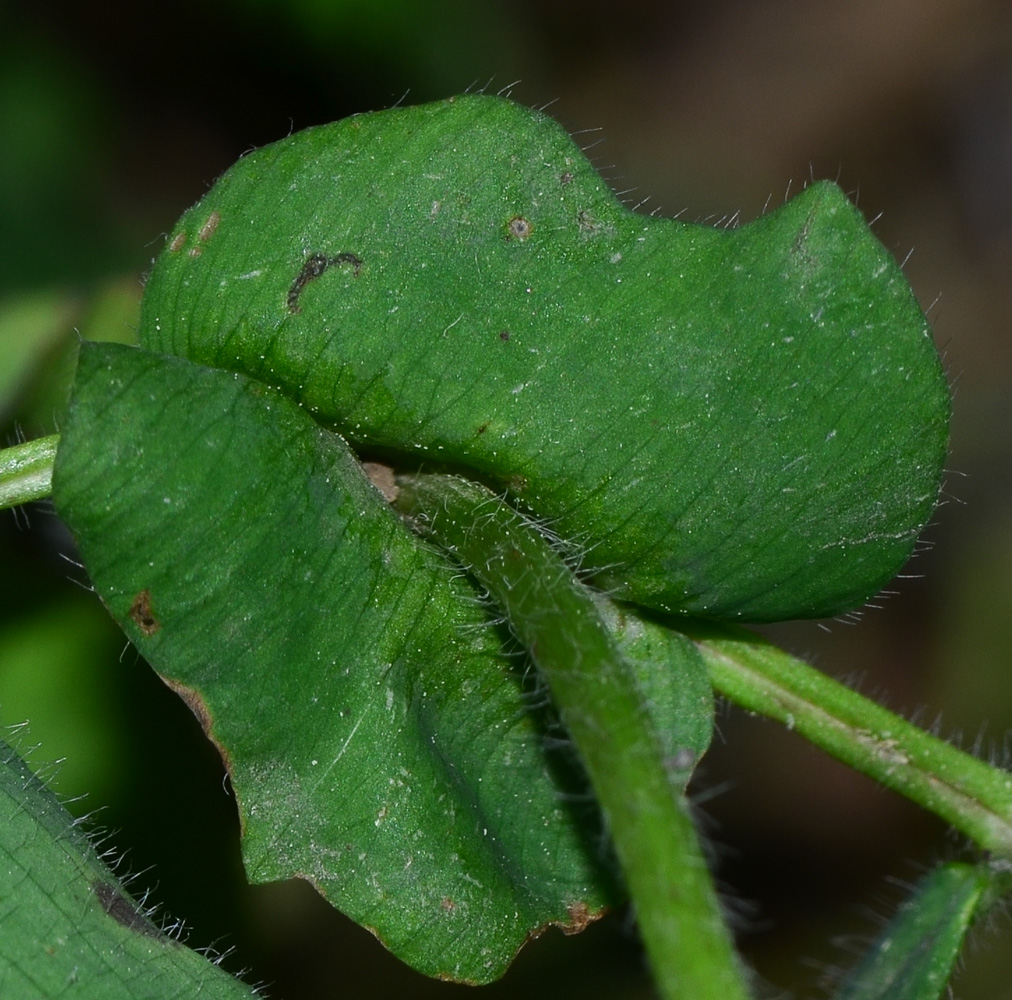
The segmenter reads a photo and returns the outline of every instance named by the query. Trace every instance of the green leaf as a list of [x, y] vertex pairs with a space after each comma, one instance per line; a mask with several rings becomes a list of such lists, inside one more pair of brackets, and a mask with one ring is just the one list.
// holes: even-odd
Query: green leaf
[[985, 868], [962, 863], [948, 863], [942, 865], [923, 879], [909, 900], [905, 902], [866, 956], [841, 987], [836, 1000], [937, 1000], [945, 991], [966, 934], [989, 887], [990, 879]]
[[165, 1000], [173, 997], [250, 998], [254, 993], [203, 957], [162, 932], [97, 856], [91, 843], [61, 804], [7, 744], [0, 742], [0, 996], [28, 1000], [69, 996], [86, 1000]]
[[660, 610], [753, 621], [833, 614], [861, 603], [898, 571], [935, 504], [946, 443], [949, 396], [927, 325], [899, 269], [836, 186], [816, 183], [788, 204], [739, 229], [724, 230], [637, 215], [622, 207], [562, 128], [543, 115], [492, 97], [473, 96], [357, 117], [297, 134], [242, 158], [178, 224], [150, 277], [142, 312], [141, 343], [273, 384], [342, 432], [357, 449], [386, 455], [399, 465], [447, 463], [502, 490], [589, 554], [584, 564], [611, 594]]
[[[246, 867], [253, 881], [303, 876], [349, 916], [368, 927], [398, 956], [428, 974], [478, 983], [499, 977], [523, 941], [549, 923], [578, 929], [617, 897], [597, 815], [559, 742], [553, 718], [537, 705], [546, 699], [522, 657], [503, 655], [504, 630], [489, 625], [488, 611], [459, 571], [409, 531], [368, 480], [344, 441], [283, 395], [247, 378], [127, 347], [84, 344], [54, 472], [54, 501], [75, 535], [97, 591], [149, 662], [187, 699], [226, 759], [239, 805]], [[701, 668], [691, 677], [670, 667], [688, 659], [662, 629], [627, 618], [625, 645], [634, 664], [657, 657], [646, 692], [670, 746], [701, 754], [709, 742], [713, 703]]]

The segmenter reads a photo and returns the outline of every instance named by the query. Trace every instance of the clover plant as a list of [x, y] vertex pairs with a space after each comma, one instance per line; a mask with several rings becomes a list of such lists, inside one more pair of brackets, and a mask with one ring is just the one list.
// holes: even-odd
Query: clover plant
[[[253, 882], [300, 877], [422, 973], [472, 984], [497, 979], [526, 940], [552, 924], [575, 932], [629, 895], [661, 996], [721, 1000], [752, 995], [751, 979], [736, 954], [685, 799], [686, 782], [711, 741], [715, 693], [787, 723], [817, 745], [941, 816], [975, 845], [975, 860], [947, 863], [927, 876], [837, 994], [842, 999], [940, 997], [969, 924], [1008, 889], [1012, 847], [1012, 779], [839, 685], [741, 626], [840, 614], [867, 601], [903, 566], [935, 506], [948, 439], [949, 394], [928, 327], [898, 266], [835, 184], [818, 183], [748, 225], [723, 229], [639, 215], [623, 207], [557, 123], [503, 99], [475, 95], [351, 118], [291, 136], [242, 158], [173, 228], [145, 287], [138, 347], [83, 342], [60, 435], [3, 452], [2, 498], [9, 505], [49, 494], [73, 535], [98, 596], [154, 670], [188, 702], [223, 758], [238, 802], [245, 869]], [[243, 989], [149, 922], [14, 757], [0, 782], [13, 802], [0, 820], [1, 981], [56, 997], [74, 970], [76, 996], [163, 996], [131, 962], [178, 976], [179, 991]], [[37, 884], [60, 903], [61, 919], [32, 922]], [[119, 950], [90, 945], [103, 936], [125, 942]]]

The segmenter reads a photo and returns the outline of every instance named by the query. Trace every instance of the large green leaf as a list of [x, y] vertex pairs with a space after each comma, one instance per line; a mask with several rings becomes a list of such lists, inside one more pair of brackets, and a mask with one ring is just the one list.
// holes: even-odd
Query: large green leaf
[[[189, 701], [225, 757], [240, 806], [247, 871], [255, 881], [303, 876], [353, 919], [369, 927], [400, 957], [428, 974], [472, 981], [495, 979], [527, 937], [549, 923], [578, 928], [616, 896], [596, 814], [560, 743], [525, 659], [502, 654], [504, 631], [489, 624], [488, 610], [458, 571], [404, 527], [343, 441], [282, 394], [250, 379], [137, 349], [84, 343], [58, 455], [53, 491], [58, 510], [73, 530], [97, 591], [148, 660]], [[685, 657], [676, 635], [609, 611], [671, 757], [693, 760], [708, 746], [713, 698], [700, 660]], [[699, 663], [695, 674], [671, 665]]]
[[8, 745], [0, 741], [0, 996], [20, 1000], [40, 1000], [68, 996], [88, 1000], [167, 1000], [174, 997], [251, 998], [252, 991], [157, 927], [101, 860], [75, 820]]
[[510, 492], [567, 540], [590, 550], [586, 564], [612, 593], [661, 610], [756, 621], [831, 614], [859, 604], [889, 579], [905, 560], [935, 504], [946, 439], [948, 394], [927, 326], [896, 263], [835, 185], [816, 183], [787, 205], [739, 229], [724, 230], [635, 215], [619, 203], [563, 130], [545, 116], [496, 98], [472, 96], [352, 118], [293, 136], [242, 158], [177, 225], [150, 278], [142, 312], [141, 343], [274, 384], [345, 434], [355, 447], [394, 455], [397, 462], [450, 463]]

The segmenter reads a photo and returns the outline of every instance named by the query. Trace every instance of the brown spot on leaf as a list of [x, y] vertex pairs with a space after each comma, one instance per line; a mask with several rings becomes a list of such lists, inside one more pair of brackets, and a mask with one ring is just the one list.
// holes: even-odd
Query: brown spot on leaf
[[508, 329], [502, 329], [499, 334], [499, 339], [504, 342], [508, 342], [510, 340], [511, 334]]
[[456, 909], [456, 905], [454, 901], [448, 897], [443, 897], [441, 901], [441, 907], [445, 912], [450, 913], [454, 912]]
[[571, 902], [567, 907], [567, 919], [553, 920], [533, 929], [528, 936], [528, 940], [535, 940], [550, 927], [558, 927], [565, 935], [574, 935], [582, 932], [591, 924], [602, 918], [608, 911], [607, 906], [593, 911], [584, 901]]
[[151, 595], [149, 589], [144, 589], [137, 594], [129, 610], [129, 616], [144, 635], [150, 637], [160, 630], [161, 624], [154, 615], [152, 608]]
[[187, 238], [187, 233], [184, 231], [179, 231], [169, 244], [168, 248], [170, 252], [175, 253], [181, 250], [185, 243]]
[[560, 176], [560, 183], [564, 185], [569, 184], [574, 178], [573, 172], [568, 171], [564, 171]]
[[476, 433], [479, 435], [483, 434], [487, 431], [488, 427], [488, 423], [484, 423], [478, 427]]
[[507, 230], [508, 238], [522, 241], [527, 239], [530, 235], [533, 228], [531, 223], [525, 218], [521, 216], [514, 216], [507, 224]]
[[199, 246], [195, 246], [190, 248], [188, 254], [191, 258], [195, 258], [199, 257], [202, 253], [202, 248]]
[[204, 224], [199, 231], [198, 238], [201, 242], [207, 242], [214, 234], [218, 227], [220, 220], [220, 214], [216, 211], [212, 211]]
[[513, 474], [506, 477], [505, 482], [508, 489], [513, 492], [521, 492], [527, 488], [528, 484], [528, 479], [524, 476], [517, 474]]
[[571, 935], [580, 933], [603, 915], [603, 911], [593, 912], [584, 901], [580, 901], [570, 904], [567, 908], [569, 918], [567, 922], [560, 922], [558, 925], [564, 934]]

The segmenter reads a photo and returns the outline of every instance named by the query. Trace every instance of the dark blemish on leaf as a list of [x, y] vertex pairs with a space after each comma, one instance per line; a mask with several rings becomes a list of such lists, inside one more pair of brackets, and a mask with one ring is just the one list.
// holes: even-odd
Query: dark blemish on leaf
[[564, 185], [569, 184], [574, 178], [573, 172], [567, 171], [560, 174], [560, 183]]
[[537, 928], [531, 933], [531, 939], [539, 936], [549, 927], [556, 927], [568, 936], [582, 932], [592, 923], [598, 920], [606, 914], [607, 908], [603, 907], [595, 911], [590, 908], [586, 902], [578, 901], [567, 904], [567, 919], [551, 920]]
[[322, 275], [329, 265], [329, 260], [325, 254], [319, 253], [314, 253], [307, 258], [301, 270], [290, 287], [287, 297], [287, 306], [290, 312], [295, 313], [299, 311], [298, 300], [305, 285], [310, 281]]
[[199, 231], [198, 238], [200, 242], [207, 242], [214, 234], [220, 222], [220, 214], [216, 211], [212, 211], [208, 218]]
[[91, 884], [92, 891], [107, 914], [123, 926], [142, 935], [152, 937], [161, 937], [161, 931], [114, 886], [105, 882], [97, 881]]
[[499, 334], [499, 339], [504, 342], [509, 341], [511, 336], [510, 331], [506, 329], [502, 329]]
[[170, 252], [175, 253], [181, 250], [185, 243], [187, 238], [187, 235], [185, 231], [181, 231], [171, 241], [168, 248]]
[[445, 913], [453, 913], [456, 909], [456, 905], [454, 901], [448, 897], [443, 897], [441, 901], [441, 907]]
[[514, 474], [507, 477], [505, 481], [508, 489], [513, 492], [521, 492], [527, 488], [528, 484], [528, 479], [524, 476], [518, 474]]
[[533, 227], [527, 219], [521, 216], [514, 216], [507, 224], [507, 228], [508, 238], [522, 241], [527, 239], [530, 235]]
[[484, 423], [478, 427], [477, 432], [476, 430], [477, 435], [484, 434], [488, 428], [488, 424]]
[[130, 607], [129, 616], [145, 636], [152, 636], [160, 629], [161, 624], [154, 616], [152, 609], [150, 592], [147, 588], [138, 593]]
[[200, 256], [202, 252], [202, 248], [199, 246], [194, 246], [188, 251], [188, 255], [192, 258], [196, 258]]
[[329, 264], [351, 264], [353, 268], [353, 274], [357, 277], [359, 273], [362, 263], [361, 259], [353, 253], [347, 252], [343, 252], [329, 259]]
[[299, 298], [306, 284], [319, 277], [331, 266], [343, 264], [352, 264], [354, 277], [358, 276], [362, 263], [361, 259], [353, 253], [340, 253], [335, 256], [329, 257], [322, 253], [313, 253], [306, 260], [300, 272], [292, 283], [287, 295], [287, 308], [292, 314], [300, 312]]

